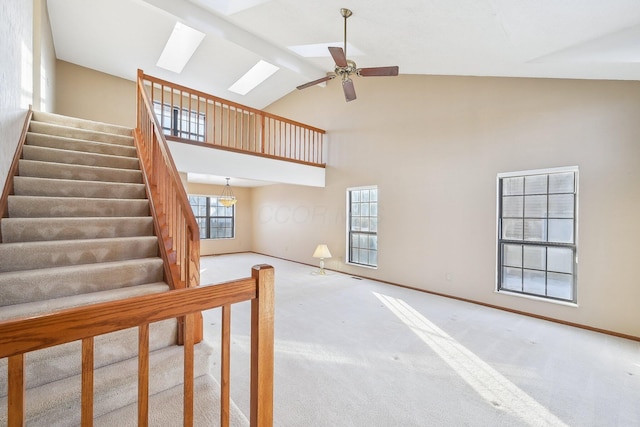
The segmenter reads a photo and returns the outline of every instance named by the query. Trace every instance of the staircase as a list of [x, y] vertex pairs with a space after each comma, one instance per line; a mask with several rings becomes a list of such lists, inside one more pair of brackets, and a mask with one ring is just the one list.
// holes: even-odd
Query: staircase
[[[163, 280], [163, 261], [158, 255], [158, 247], [131, 129], [34, 111], [18, 172], [14, 179], [14, 194], [8, 198], [9, 216], [1, 219], [2, 241], [0, 248], [0, 320], [36, 315], [71, 307], [167, 291], [169, 287]], [[80, 423], [81, 348], [79, 341], [26, 354], [26, 423], [30, 426], [76, 426]], [[94, 425], [137, 425], [137, 328], [96, 337], [95, 341], [94, 380]], [[149, 365], [150, 425], [182, 425], [182, 347], [177, 345], [177, 322], [173, 319], [150, 325], [150, 361]], [[196, 345], [195, 370], [195, 425], [209, 426], [217, 424], [219, 419], [218, 399], [219, 387], [209, 374], [211, 348], [204, 342]], [[7, 425], [7, 359], [0, 359], [0, 425]], [[246, 418], [232, 405], [231, 425], [246, 425]]]

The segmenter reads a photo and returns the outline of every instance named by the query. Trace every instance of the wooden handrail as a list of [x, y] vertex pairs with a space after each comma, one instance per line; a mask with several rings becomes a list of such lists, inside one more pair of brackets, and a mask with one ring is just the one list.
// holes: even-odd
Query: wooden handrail
[[[9, 357], [8, 410], [9, 426], [24, 425], [25, 409], [24, 397], [25, 387], [25, 353], [82, 339], [82, 425], [90, 425], [93, 417], [93, 341], [96, 336], [134, 327], [139, 327], [139, 340], [142, 344], [139, 348], [139, 425], [145, 425], [148, 412], [148, 396], [149, 324], [166, 319], [184, 316], [187, 332], [193, 327], [194, 315], [204, 310], [226, 306], [251, 299], [252, 310], [251, 321], [251, 401], [250, 406], [252, 426], [271, 426], [273, 421], [273, 331], [274, 309], [274, 272], [272, 266], [259, 265], [252, 268], [252, 277], [216, 285], [182, 289], [79, 307], [39, 316], [0, 322], [0, 358]], [[184, 346], [185, 360], [184, 378], [185, 390], [184, 426], [193, 425], [193, 334], [187, 333]], [[221, 410], [223, 426], [228, 426], [229, 400]], [[229, 384], [223, 381], [221, 395], [228, 395]], [[223, 331], [223, 347], [228, 346], [230, 337]], [[223, 359], [223, 370], [228, 370], [228, 362]]]
[[137, 125], [134, 138], [141, 161], [141, 167], [150, 202], [157, 234], [161, 241], [160, 250], [165, 263], [165, 275], [170, 286], [174, 289], [199, 286], [199, 229], [192, 211], [186, 192], [174, 163], [164, 136], [144, 87], [142, 74], [139, 70], [137, 86]]
[[[165, 279], [172, 289], [178, 289], [198, 286], [200, 279], [200, 243], [199, 230], [185, 190], [157, 119], [153, 111], [153, 107], [146, 92], [142, 73], [139, 69], [137, 84], [137, 124], [134, 134], [134, 140], [140, 159], [141, 168], [153, 218], [155, 231], [158, 237], [160, 254], [163, 259]], [[201, 315], [194, 330], [196, 343], [201, 341], [203, 336]], [[180, 344], [185, 340], [184, 319], [179, 319], [178, 337]]]
[[208, 147], [229, 149], [247, 154], [258, 155], [320, 167], [324, 167], [323, 152], [323, 142], [324, 130], [266, 112], [145, 74], [139, 69], [139, 75], [150, 90], [151, 104], [160, 108], [159, 120], [164, 126], [164, 132], [171, 136], [176, 142], [191, 142]]

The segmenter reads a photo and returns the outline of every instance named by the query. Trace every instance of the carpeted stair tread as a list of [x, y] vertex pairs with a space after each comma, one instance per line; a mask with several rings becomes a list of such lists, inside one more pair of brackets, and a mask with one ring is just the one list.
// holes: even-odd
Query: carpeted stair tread
[[[1, 220], [2, 240], [0, 244], [0, 321], [40, 315], [75, 307], [169, 291], [169, 285], [163, 281], [165, 266], [158, 254], [158, 239], [154, 234], [154, 224], [133, 137], [133, 129], [41, 112], [34, 112], [12, 191], [8, 198], [8, 217]], [[80, 424], [81, 341], [27, 353], [25, 370], [27, 426], [75, 426]], [[137, 425], [137, 413], [138, 327], [96, 337], [94, 343], [94, 413], [97, 425]], [[150, 325], [150, 390], [151, 424], [161, 426], [181, 425], [183, 348], [175, 345], [178, 337], [178, 323], [175, 318]], [[196, 425], [206, 426], [218, 424], [219, 390], [216, 382], [208, 375], [211, 347], [204, 342], [196, 346]], [[7, 403], [7, 359], [0, 359], [0, 425], [6, 425]], [[248, 425], [244, 416], [237, 410], [238, 416], [232, 415], [232, 425]]]
[[136, 157], [136, 147], [114, 144], [72, 138], [27, 132], [26, 145], [30, 145], [53, 148], [68, 150], [89, 152], [101, 154], [106, 154], [130, 157]]
[[130, 287], [114, 289], [103, 291], [58, 298], [49, 300], [32, 302], [7, 306], [3, 307], [0, 311], [0, 320], [5, 320], [31, 316], [54, 312], [64, 309], [87, 305], [99, 302], [111, 301], [115, 300], [156, 293], [165, 292], [169, 290], [169, 286], [163, 282], [157, 282]]
[[62, 124], [50, 123], [38, 121], [31, 121], [29, 131], [34, 133], [45, 134], [56, 136], [61, 136], [70, 138], [88, 140], [113, 144], [133, 146], [134, 142], [131, 130], [128, 135], [122, 135], [95, 130], [66, 126]]
[[[75, 375], [34, 388], [26, 390], [26, 424], [30, 426], [79, 426], [80, 422], [81, 375]], [[131, 358], [94, 370], [94, 417], [97, 418], [120, 408], [137, 402], [137, 373], [138, 363], [137, 358]], [[149, 394], [153, 395], [180, 385], [183, 380], [183, 366], [181, 362], [184, 347], [173, 345], [149, 353]], [[201, 343], [196, 346], [194, 359], [195, 377], [199, 377], [208, 373], [208, 360], [211, 354], [211, 348], [205, 343]], [[6, 425], [6, 413], [7, 399], [3, 397], [0, 401], [0, 425]]]
[[33, 111], [33, 120], [41, 122], [51, 123], [69, 127], [92, 130], [107, 133], [111, 133], [120, 135], [129, 136], [132, 134], [133, 129], [127, 127], [95, 121], [71, 117], [45, 112], [37, 111]]
[[137, 199], [141, 199], [146, 198], [146, 192], [144, 184], [130, 183], [116, 183], [101, 181], [91, 181], [56, 179], [21, 176], [14, 176], [14, 195], [73, 197], [106, 198]]
[[0, 307], [80, 294], [134, 286], [163, 281], [163, 261], [157, 257], [119, 261], [76, 265], [28, 270], [0, 272]]
[[98, 212], [102, 217], [146, 216], [150, 215], [148, 199], [122, 199], [100, 198], [65, 197], [31, 196], [22, 196], [14, 195], [8, 197], [8, 208], [10, 217], [76, 217], [95, 216]]
[[[74, 375], [81, 374], [80, 358], [81, 344], [79, 340], [65, 344], [27, 353], [26, 358], [25, 381], [27, 388], [33, 388]], [[94, 367], [98, 368], [137, 356], [138, 340], [138, 328], [132, 328], [94, 337]], [[152, 323], [149, 328], [149, 348], [151, 352], [177, 343], [178, 324], [176, 319], [168, 319], [163, 321]], [[7, 393], [7, 358], [0, 359], [0, 397], [5, 397]]]
[[[203, 375], [194, 379], [194, 427], [208, 427], [220, 425], [220, 385], [211, 375]], [[183, 427], [183, 401], [184, 397], [182, 384], [152, 396], [149, 400], [149, 427]], [[132, 404], [100, 417], [94, 420], [94, 427], [110, 427], [116, 425], [123, 427], [137, 427], [137, 404]], [[249, 427], [249, 421], [232, 400], [230, 406], [230, 427]]]
[[149, 216], [141, 216], [137, 217], [46, 217], [24, 218], [3, 218], [0, 222], [2, 229], [2, 238], [4, 243], [26, 242], [52, 240], [88, 239], [120, 237], [147, 236], [153, 235], [153, 218]]
[[8, 243], [0, 245], [0, 272], [26, 270], [83, 264], [87, 264], [153, 257], [157, 256], [158, 250], [158, 242], [156, 236], [142, 236], [138, 237], [127, 237], [96, 239]]
[[82, 151], [69, 150], [31, 145], [25, 145], [23, 148], [23, 159], [58, 163], [118, 168], [123, 169], [131, 169], [135, 170], [139, 169], [139, 162], [137, 158], [133, 157], [94, 153]]
[[35, 177], [61, 179], [73, 179], [89, 181], [103, 181], [127, 183], [142, 183], [142, 176], [141, 171], [135, 170], [94, 166], [64, 164], [22, 159], [19, 162], [19, 175]]

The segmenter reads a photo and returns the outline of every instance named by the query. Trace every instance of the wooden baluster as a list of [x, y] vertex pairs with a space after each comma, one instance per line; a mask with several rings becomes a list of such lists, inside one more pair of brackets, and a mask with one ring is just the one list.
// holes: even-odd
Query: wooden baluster
[[84, 427], [89, 427], [93, 425], [93, 414], [94, 404], [93, 399], [94, 389], [94, 338], [92, 337], [82, 339], [82, 371], [81, 414], [81, 425]]
[[241, 148], [238, 144], [238, 124], [239, 120], [238, 119], [239, 117], [238, 108], [234, 108], [234, 114], [233, 118], [234, 118], [233, 124], [234, 134], [233, 144], [233, 148]]
[[9, 357], [8, 362], [8, 427], [23, 427], [25, 424], [25, 404], [24, 400], [25, 388], [24, 376], [25, 364], [25, 358], [24, 354], [19, 354], [14, 356]]
[[165, 90], [164, 85], [160, 86], [161, 107], [161, 111], [160, 128], [161, 126], [160, 132], [164, 131], [163, 127], [164, 127], [165, 120], [164, 115], [165, 117]]
[[220, 145], [223, 146], [225, 145], [225, 134], [224, 117], [225, 109], [222, 103], [220, 105]]
[[308, 150], [309, 146], [308, 144], [309, 130], [304, 128], [303, 133], [303, 160], [308, 161], [309, 161], [309, 155]]
[[278, 127], [278, 151], [277, 155], [280, 155], [284, 157], [286, 156], [286, 150], [283, 149], [283, 144], [285, 144], [286, 144], [286, 138], [284, 142], [282, 141], [283, 137], [283, 129], [282, 131], [283, 122], [280, 121]]
[[222, 311], [221, 315], [222, 319], [221, 356], [221, 421], [220, 423], [221, 427], [228, 427], [230, 420], [230, 337], [231, 309], [230, 305], [227, 304], [222, 306]]
[[318, 143], [318, 137], [317, 133], [314, 133], [313, 138], [313, 156], [314, 162], [318, 157], [317, 158], [318, 148], [317, 150]]
[[289, 157], [295, 159], [297, 158], [296, 135], [296, 126], [290, 124], [289, 127], [289, 131], [290, 145], [291, 147]]
[[251, 391], [250, 406], [250, 422], [253, 427], [269, 426], [273, 425], [273, 377], [274, 355], [274, 272], [273, 267], [266, 265], [257, 265], [252, 268], [252, 278], [256, 279], [257, 297], [251, 301], [251, 372], [250, 387]]
[[[188, 110], [187, 112], [188, 120], [187, 124], [188, 128], [188, 138], [191, 139], [192, 133], [192, 122], [191, 118], [192, 112], [192, 96], [190, 93], [189, 95]], [[181, 110], [181, 114], [184, 114], [183, 110], [182, 112]]]
[[185, 315], [184, 320], [184, 403], [183, 405], [184, 409], [183, 415], [184, 419], [184, 427], [193, 427], [193, 416], [194, 404], [193, 400], [194, 396], [194, 313]]
[[213, 106], [213, 129], [212, 134], [213, 132], [213, 137], [211, 143], [214, 145], [216, 145], [216, 139], [217, 112], [216, 103], [214, 99]]
[[149, 409], [148, 405], [149, 387], [149, 324], [144, 324], [139, 326], [138, 331], [138, 427], [146, 427], [148, 424], [148, 417]]
[[261, 113], [258, 117], [260, 118], [260, 132], [259, 137], [260, 151], [263, 153], [268, 153], [269, 123], [268, 118], [264, 117]]

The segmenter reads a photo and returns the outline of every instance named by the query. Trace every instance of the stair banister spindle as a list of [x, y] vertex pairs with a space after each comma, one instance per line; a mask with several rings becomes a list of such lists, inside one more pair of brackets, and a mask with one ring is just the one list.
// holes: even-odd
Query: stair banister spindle
[[221, 405], [220, 412], [221, 418], [220, 427], [228, 427], [230, 418], [230, 354], [230, 348], [231, 336], [230, 332], [231, 322], [231, 308], [229, 304], [222, 306], [221, 337], [222, 335], [221, 352]]
[[194, 313], [189, 313], [184, 318], [184, 326], [185, 330], [184, 335], [184, 402], [183, 407], [184, 427], [193, 427], [194, 405]]
[[149, 404], [148, 406], [149, 384], [149, 324], [145, 323], [138, 327], [138, 427], [146, 427], [148, 424]]
[[13, 356], [9, 357], [8, 362], [8, 427], [23, 427], [25, 424], [25, 403], [24, 399], [25, 391], [25, 381], [24, 377], [25, 367], [25, 354], [18, 354]]
[[84, 427], [88, 427], [93, 425], [93, 417], [94, 401], [93, 397], [94, 391], [94, 337], [88, 337], [83, 339], [82, 340], [82, 368], [81, 417], [81, 425]]

